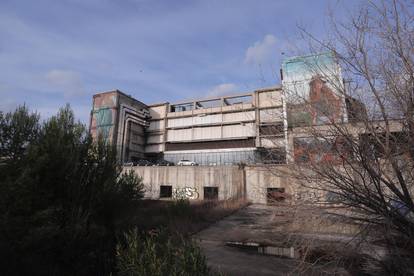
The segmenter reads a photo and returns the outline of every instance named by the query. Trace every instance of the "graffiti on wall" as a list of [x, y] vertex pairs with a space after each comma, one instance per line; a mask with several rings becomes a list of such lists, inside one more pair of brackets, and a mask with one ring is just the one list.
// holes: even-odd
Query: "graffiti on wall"
[[282, 65], [283, 77], [282, 83], [284, 92], [286, 96], [288, 117], [289, 125], [295, 126], [306, 125], [315, 125], [327, 123], [331, 120], [337, 121], [343, 119], [344, 113], [344, 104], [340, 93], [336, 92], [342, 87], [340, 67], [336, 62], [332, 54], [326, 53], [323, 54], [290, 58], [284, 61]]
[[183, 188], [175, 188], [173, 191], [173, 195], [172, 195], [174, 199], [190, 199], [192, 200], [197, 199], [199, 198], [199, 194], [196, 188], [192, 187], [185, 187]]
[[94, 98], [94, 104], [92, 114], [91, 129], [91, 133], [94, 138], [100, 136], [106, 140], [104, 141], [110, 141], [111, 137], [113, 137], [113, 133], [114, 129], [116, 114], [116, 94], [102, 94]]
[[294, 148], [294, 159], [296, 163], [319, 163], [336, 164], [341, 163], [344, 158], [349, 158], [352, 154], [352, 149], [351, 147], [345, 138], [339, 136], [337, 137], [328, 137], [324, 138], [308, 137], [298, 137], [294, 138], [293, 142]]

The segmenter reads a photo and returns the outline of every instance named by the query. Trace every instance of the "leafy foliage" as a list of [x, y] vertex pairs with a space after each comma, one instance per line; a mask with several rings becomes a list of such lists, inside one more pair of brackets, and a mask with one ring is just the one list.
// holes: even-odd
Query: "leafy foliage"
[[130, 210], [142, 196], [143, 190], [141, 180], [131, 172], [120, 175], [121, 171], [117, 164], [114, 150], [101, 141], [93, 142], [85, 127], [81, 124], [75, 121], [72, 110], [67, 106], [60, 110], [58, 114], [40, 125], [38, 114], [30, 114], [25, 107], [20, 107], [14, 113], [0, 114], [0, 152], [1, 156], [0, 173], [0, 264], [4, 273], [11, 275], [47, 275], [51, 274], [66, 275], [105, 275], [114, 271], [116, 245], [122, 233], [132, 227], [129, 223]]

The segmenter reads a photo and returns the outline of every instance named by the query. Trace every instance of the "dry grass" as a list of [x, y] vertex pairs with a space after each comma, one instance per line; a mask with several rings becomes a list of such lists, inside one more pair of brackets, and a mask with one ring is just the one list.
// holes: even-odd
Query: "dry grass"
[[193, 202], [183, 200], [177, 201], [153, 200], [143, 200], [140, 206], [135, 219], [135, 225], [140, 229], [147, 231], [154, 229], [166, 228], [169, 231], [179, 233], [182, 235], [191, 235], [205, 228], [219, 220], [233, 213], [243, 207], [247, 206], [247, 202], [242, 199], [230, 199], [232, 200], [214, 201], [191, 201]]

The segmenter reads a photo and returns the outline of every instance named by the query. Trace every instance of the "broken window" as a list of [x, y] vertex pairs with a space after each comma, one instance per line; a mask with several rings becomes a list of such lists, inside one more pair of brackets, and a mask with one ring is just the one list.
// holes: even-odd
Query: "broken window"
[[263, 148], [258, 150], [259, 155], [260, 157], [260, 161], [265, 164], [285, 164], [286, 162], [286, 152], [285, 148]]
[[310, 162], [319, 163], [335, 163], [339, 162], [345, 158], [350, 158], [352, 155], [352, 148], [348, 141], [345, 137], [337, 136], [339, 137], [328, 137], [324, 138], [316, 137], [308, 137], [294, 138], [294, 158], [295, 162], [300, 163], [306, 163]]
[[193, 110], [194, 109], [194, 105], [191, 101], [191, 103], [187, 103], [181, 104], [171, 105], [170, 111], [173, 112], [177, 112]]
[[225, 106], [241, 104], [247, 104], [252, 103], [252, 95], [246, 95], [244, 96], [239, 96], [229, 97], [225, 97], [223, 100], [223, 102]]
[[221, 99], [215, 99], [217, 100], [212, 100], [200, 101], [196, 102], [196, 109], [210, 108], [217, 107], [221, 107], [222, 104]]
[[284, 135], [284, 126], [283, 122], [277, 122], [279, 123], [272, 124], [260, 125], [259, 127], [260, 135], [265, 136], [263, 135], [274, 136]]
[[160, 188], [160, 198], [172, 198], [172, 186], [170, 185], [161, 185]]
[[280, 202], [282, 202], [291, 197], [286, 193], [285, 192], [285, 188], [267, 188], [267, 204], [274, 204]]
[[207, 200], [218, 200], [218, 187], [204, 187], [204, 199]]

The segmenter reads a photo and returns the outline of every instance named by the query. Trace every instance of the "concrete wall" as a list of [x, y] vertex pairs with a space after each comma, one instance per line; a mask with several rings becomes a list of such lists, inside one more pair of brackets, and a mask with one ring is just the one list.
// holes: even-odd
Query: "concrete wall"
[[296, 198], [299, 193], [293, 181], [281, 175], [286, 168], [285, 166], [264, 167], [262, 166], [247, 166], [243, 168], [235, 166], [162, 166], [143, 166], [139, 167], [125, 168], [126, 170], [133, 169], [137, 175], [142, 176], [146, 191], [145, 198], [159, 199], [161, 185], [172, 185], [173, 192], [188, 189], [192, 195], [190, 199], [204, 199], [203, 187], [218, 187], [218, 197], [220, 200], [244, 197], [252, 203], [267, 204], [267, 188], [285, 188], [285, 192]]
[[283, 176], [286, 168], [285, 166], [275, 166], [271, 167], [259, 166], [245, 166], [246, 190], [246, 199], [251, 202], [256, 203], [267, 204], [267, 188], [284, 188], [286, 193], [292, 195], [296, 194], [296, 187], [291, 179]]
[[160, 185], [172, 185], [173, 192], [188, 189], [192, 195], [190, 199], [204, 199], [204, 187], [218, 187], [218, 200], [243, 197], [244, 193], [244, 189], [243, 170], [235, 166], [154, 166], [125, 168], [126, 170], [133, 169], [135, 173], [143, 178], [143, 182], [146, 190], [145, 198], [158, 199], [160, 194]]

